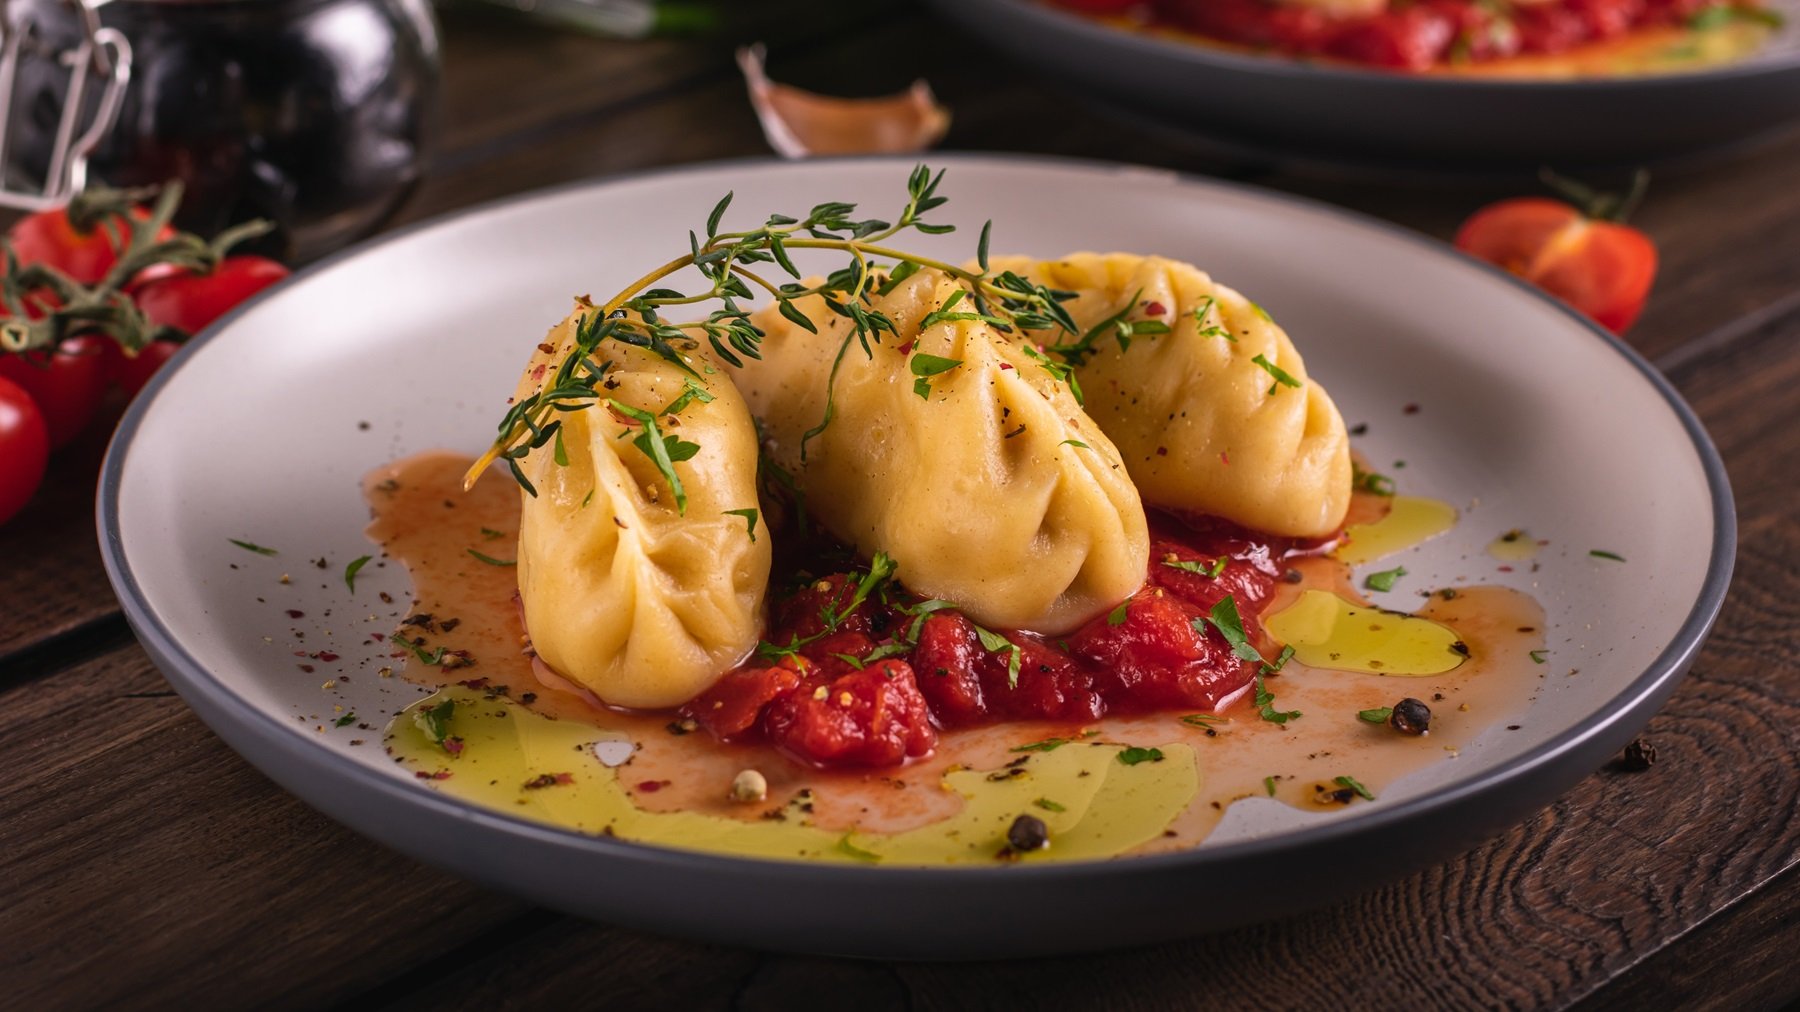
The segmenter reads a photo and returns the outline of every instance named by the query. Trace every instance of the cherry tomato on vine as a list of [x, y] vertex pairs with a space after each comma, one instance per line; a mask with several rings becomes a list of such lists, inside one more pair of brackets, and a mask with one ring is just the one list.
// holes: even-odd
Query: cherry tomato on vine
[[44, 420], [31, 396], [15, 384], [0, 377], [0, 525], [22, 510], [41, 483], [49, 455], [49, 440]]
[[[8, 237], [21, 264], [45, 263], [60, 270], [82, 284], [91, 285], [99, 282], [117, 261], [121, 248], [116, 246], [104, 227], [98, 226], [83, 232], [72, 223], [64, 209], [31, 213], [8, 229]], [[141, 221], [148, 218], [148, 212], [140, 207], [131, 212], [133, 218]], [[174, 230], [166, 226], [156, 235], [159, 240], [174, 236]]]
[[147, 271], [132, 283], [130, 290], [138, 306], [152, 322], [181, 330], [190, 335], [197, 333], [253, 294], [287, 277], [290, 271], [278, 262], [258, 256], [227, 256], [210, 274], [198, 274], [179, 268]]
[[143, 388], [149, 380], [180, 348], [179, 343], [168, 340], [157, 340], [149, 343], [132, 356], [115, 349], [109, 364], [109, 381], [121, 388], [128, 400], [135, 397]]
[[1532, 197], [1504, 200], [1479, 210], [1462, 225], [1453, 240], [1457, 248], [1518, 275], [1575, 307], [1615, 333], [1623, 333], [1639, 316], [1655, 278], [1658, 260], [1656, 247], [1645, 234], [1619, 220], [1641, 190], [1640, 182], [1629, 199], [1587, 194], [1586, 210], [1559, 200]]
[[107, 387], [109, 358], [117, 347], [111, 339], [95, 335], [85, 335], [64, 340], [53, 354], [40, 350], [19, 354], [0, 355], [0, 376], [28, 393], [38, 407], [47, 430], [50, 448], [63, 447], [86, 429], [100, 405]]

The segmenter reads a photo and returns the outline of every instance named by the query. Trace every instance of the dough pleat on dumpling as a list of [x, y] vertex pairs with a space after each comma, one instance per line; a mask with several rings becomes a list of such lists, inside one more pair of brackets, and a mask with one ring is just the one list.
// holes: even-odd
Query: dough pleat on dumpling
[[[671, 487], [651, 457], [633, 443], [642, 427], [603, 404], [558, 414], [567, 464], [557, 464], [553, 443], [535, 450], [520, 464], [538, 495], [524, 494], [517, 566], [525, 619], [535, 652], [552, 668], [613, 705], [657, 709], [686, 702], [747, 656], [759, 641], [771, 558], [769, 538], [760, 518], [725, 512], [757, 508], [757, 439], [750, 413], [729, 379], [696, 350], [690, 360], [697, 377], [648, 351], [606, 340], [594, 357], [610, 365], [601, 395], [643, 412], [661, 413], [698, 382], [711, 400], [693, 396], [674, 416], [660, 415], [658, 427], [700, 447], [693, 457], [672, 465], [685, 490], [686, 511], [679, 510]], [[598, 311], [582, 305], [550, 334], [529, 363], [518, 390], [521, 398], [539, 389], [567, 352], [584, 315]]]
[[[885, 551], [898, 563], [898, 578], [915, 592], [954, 602], [979, 623], [994, 628], [1064, 633], [1117, 604], [1143, 584], [1148, 556], [1147, 524], [1141, 503], [1114, 448], [1063, 384], [985, 322], [953, 319], [920, 330], [921, 321], [964, 289], [949, 275], [925, 269], [901, 282], [868, 307], [891, 318], [897, 328], [865, 353], [853, 340], [836, 379], [833, 421], [802, 450], [803, 435], [823, 418], [832, 361], [851, 324], [812, 296], [795, 303], [819, 329], [816, 335], [767, 308], [755, 320], [766, 333], [760, 358], [733, 370], [740, 389], [769, 436], [764, 452], [798, 479], [809, 515], [866, 555]], [[927, 396], [918, 396], [912, 359], [931, 355], [962, 363], [930, 377]]]
[[[1173, 511], [1217, 515], [1258, 531], [1300, 537], [1325, 537], [1339, 529], [1348, 507], [1352, 475], [1346, 427], [1327, 392], [1312, 379], [1286, 333], [1250, 300], [1191, 265], [1153, 255], [1075, 253], [1059, 259], [996, 258], [991, 266], [1079, 296], [1064, 304], [1084, 334], [1124, 309], [1128, 320], [1165, 322], [1170, 333], [1136, 336], [1123, 348], [1111, 328], [1094, 341], [1094, 355], [1077, 369], [1089, 414], [1117, 446], [1145, 503]], [[1071, 336], [1036, 333], [1029, 336], [1047, 345], [1074, 341]], [[1288, 386], [1255, 359], [1259, 357], [1300, 385]]]

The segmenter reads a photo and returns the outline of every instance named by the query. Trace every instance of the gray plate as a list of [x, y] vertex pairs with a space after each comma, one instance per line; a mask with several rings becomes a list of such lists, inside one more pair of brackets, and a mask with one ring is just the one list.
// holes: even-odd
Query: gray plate
[[1529, 170], [1548, 164], [1561, 168], [1627, 166], [1721, 154], [1790, 133], [1800, 119], [1800, 1], [1774, 0], [1791, 21], [1763, 51], [1740, 63], [1705, 71], [1661, 76], [1536, 82], [1412, 76], [1236, 53], [1116, 29], [1033, 0], [933, 0], [943, 14], [1021, 62], [1065, 84], [1065, 89], [1099, 98], [1136, 119], [1303, 159], [1455, 170]]
[[[1514, 731], [1497, 729], [1383, 792], [1380, 802], [1313, 816], [1258, 798], [1237, 802], [1211, 841], [1189, 853], [1080, 864], [937, 870], [832, 866], [728, 858], [579, 835], [470, 806], [415, 782], [352, 729], [326, 728], [334, 704], [367, 716], [391, 712], [423, 691], [368, 672], [385, 661], [363, 632], [390, 629], [370, 599], [382, 590], [405, 602], [408, 582], [398, 567], [367, 567], [352, 597], [339, 577], [344, 562], [367, 551], [359, 476], [392, 457], [437, 446], [480, 449], [528, 351], [576, 292], [612, 292], [674, 247], [726, 189], [737, 191], [732, 222], [833, 197], [887, 210], [909, 165], [891, 159], [707, 165], [561, 189], [456, 214], [339, 255], [256, 299], [192, 343], [129, 410], [106, 460], [98, 508], [105, 562], [133, 628], [174, 687], [223, 739], [285, 788], [358, 831], [431, 864], [565, 911], [648, 929], [752, 946], [870, 956], [967, 958], [1063, 952], [1139, 943], [1269, 918], [1326, 902], [1457, 852], [1544, 804], [1615, 753], [1646, 721], [1691, 662], [1723, 599], [1734, 554], [1735, 524], [1725, 472], [1699, 424], [1664, 380], [1632, 352], [1551, 300], [1438, 244], [1338, 210], [1265, 192], [1123, 166], [962, 154], [948, 157], [947, 218], [965, 229], [923, 242], [922, 253], [963, 257], [983, 217], [995, 219], [995, 250], [1050, 255], [1081, 247], [1150, 250], [1202, 263], [1282, 318], [1350, 420], [1373, 423], [1360, 446], [1377, 460], [1406, 457], [1408, 489], [1466, 505], [1466, 522], [1403, 560], [1425, 587], [1493, 573], [1480, 548], [1497, 532], [1521, 524], [1556, 540], [1538, 572], [1498, 576], [1536, 595], [1550, 613], [1550, 676]], [[293, 649], [331, 647], [356, 677], [329, 690], [296, 668]], [[282, 549], [267, 559], [228, 544], [233, 536]], [[1632, 559], [1626, 566], [1587, 558], [1587, 547], [1605, 547]]]

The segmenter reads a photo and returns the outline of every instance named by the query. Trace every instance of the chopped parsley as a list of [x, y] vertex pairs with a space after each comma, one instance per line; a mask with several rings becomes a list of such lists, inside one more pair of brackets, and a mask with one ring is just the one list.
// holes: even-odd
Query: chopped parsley
[[345, 569], [344, 578], [347, 588], [353, 593], [355, 579], [360, 570], [372, 559], [372, 555], [365, 555], [350, 562]]
[[1378, 496], [1391, 497], [1396, 494], [1396, 486], [1392, 479], [1382, 474], [1364, 469], [1353, 460], [1353, 476], [1352, 486], [1353, 490], [1367, 492]]
[[983, 648], [991, 653], [1007, 652], [1009, 655], [1007, 668], [1009, 689], [1016, 689], [1022, 660], [1022, 649], [1004, 636], [976, 625], [975, 630]]
[[1257, 315], [1267, 322], [1272, 323], [1274, 322], [1271, 315], [1259, 304], [1253, 301], [1248, 302]]
[[1361, 710], [1357, 715], [1360, 720], [1371, 723], [1384, 724], [1388, 722], [1392, 715], [1393, 711], [1392, 707], [1382, 707], [1378, 708]]
[[1091, 449], [1090, 445], [1080, 440], [1071, 438], [1063, 440], [1059, 445], [1069, 445], [1086, 449]]
[[963, 321], [979, 321], [1001, 326], [1008, 326], [1008, 321], [994, 316], [977, 312], [955, 311], [956, 307], [968, 293], [963, 289], [959, 289], [947, 299], [943, 306], [926, 315], [918, 325], [921, 332], [941, 323]]
[[[1058, 737], [1051, 737], [1011, 748], [1011, 752], [1050, 752], [1077, 739]], [[1088, 731], [1080, 734], [1078, 738], [1090, 737], [1098, 733], [1097, 731]]]
[[1210, 565], [1196, 561], [1184, 560], [1163, 560], [1162, 564], [1168, 567], [1217, 579], [1222, 573], [1229, 561], [1229, 556], [1219, 556]]
[[1249, 642], [1233, 595], [1228, 594], [1211, 609], [1209, 615], [1195, 622], [1196, 628], [1203, 632], [1204, 628], [1201, 623], [1209, 624], [1219, 631], [1236, 656], [1243, 660], [1266, 665], [1266, 661], [1254, 645]]
[[1116, 627], [1125, 623], [1127, 619], [1130, 601], [1128, 597], [1107, 615], [1107, 626]]
[[929, 599], [910, 606], [903, 606], [900, 610], [915, 617], [909, 628], [906, 637], [909, 642], [916, 644], [924, 623], [931, 613], [940, 610], [956, 607], [955, 603], [944, 599]]
[[345, 727], [355, 722], [357, 718], [353, 711], [346, 713], [335, 721], [334, 727]]
[[1191, 726], [1209, 730], [1213, 729], [1215, 724], [1229, 721], [1230, 719], [1213, 714], [1201, 713], [1196, 713], [1183, 716], [1179, 718], [1182, 723]]
[[705, 386], [690, 376], [683, 376], [684, 391], [658, 413], [664, 416], [673, 416], [678, 414], [693, 402], [710, 403], [714, 398]]
[[742, 517], [746, 520], [747, 533], [751, 543], [756, 543], [756, 526], [759, 514], [754, 507], [723, 511], [725, 515], [733, 515]]
[[1067, 808], [1063, 805], [1050, 799], [1041, 797], [1032, 802], [1035, 806], [1047, 811], [1058, 813], [1066, 812]]
[[1349, 776], [1336, 776], [1333, 782], [1339, 786], [1348, 788], [1366, 800], [1372, 801], [1376, 799], [1374, 794], [1365, 786], [1354, 778]]
[[456, 705], [454, 699], [446, 699], [434, 706], [415, 711], [413, 718], [415, 725], [435, 744], [442, 745], [449, 736], [449, 723], [454, 713]]
[[1393, 589], [1397, 580], [1401, 577], [1407, 575], [1407, 571], [1403, 566], [1370, 574], [1365, 577], [1364, 584], [1365, 588], [1380, 592], [1387, 592]]
[[[928, 399], [931, 391], [930, 377], [942, 374], [963, 364], [960, 360], [922, 353], [915, 353], [910, 360], [910, 369], [915, 378], [913, 389], [914, 393], [921, 398]], [[962, 294], [959, 289], [958, 296]]]
[[1542, 664], [1546, 663], [1547, 657], [1547, 649], [1538, 649], [1529, 651], [1529, 655], [1532, 661], [1537, 664]]
[[822, 614], [828, 630], [835, 631], [842, 621], [857, 610], [875, 590], [890, 579], [897, 570], [897, 564], [884, 552], [877, 551], [871, 560], [869, 569], [859, 577], [849, 600], [841, 610], [835, 610], [829, 607]]
[[1140, 763], [1148, 761], [1152, 762], [1161, 761], [1165, 758], [1160, 749], [1129, 746], [1117, 753], [1117, 758], [1120, 763], [1129, 766], [1134, 766]]
[[481, 527], [480, 532], [486, 540], [494, 540], [503, 537], [504, 533], [501, 531], [485, 527]]
[[1263, 783], [1266, 793], [1270, 797], [1276, 796], [1276, 777], [1272, 775], [1264, 778]]
[[266, 556], [275, 556], [279, 552], [275, 549], [263, 546], [248, 541], [231, 538], [230, 543], [249, 551]]
[[1591, 550], [1588, 554], [1592, 557], [1620, 562], [1624, 562], [1627, 560], [1622, 556], [1612, 552], [1603, 550]]
[[1266, 690], [1264, 673], [1259, 672], [1255, 677], [1254, 683], [1255, 687], [1254, 703], [1259, 709], [1260, 716], [1265, 720], [1283, 726], [1290, 720], [1302, 716], [1301, 711], [1279, 711], [1274, 709], [1274, 695]]
[[1302, 385], [1300, 381], [1270, 361], [1263, 355], [1259, 353], [1250, 360], [1270, 374], [1275, 379], [1268, 390], [1268, 394], [1275, 394], [1280, 386], [1297, 388]]
[[479, 561], [492, 566], [508, 567], [517, 565], [516, 560], [502, 560], [484, 554], [472, 548], [467, 550], [467, 553]]

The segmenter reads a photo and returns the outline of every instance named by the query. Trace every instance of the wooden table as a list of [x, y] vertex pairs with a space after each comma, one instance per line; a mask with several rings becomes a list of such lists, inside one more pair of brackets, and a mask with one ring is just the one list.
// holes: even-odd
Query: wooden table
[[[98, 562], [91, 511], [95, 452], [63, 454], [34, 505], [0, 535], [0, 1003], [24, 1008], [165, 1005], [191, 994], [214, 1006], [494, 1007], [503, 1004], [792, 1008], [824, 996], [864, 1009], [953, 1007], [1656, 1006], [1776, 1007], [1800, 994], [1800, 817], [1800, 524], [1794, 513], [1800, 448], [1800, 137], [1740, 161], [1659, 177], [1639, 218], [1665, 257], [1655, 297], [1629, 340], [1673, 379], [1710, 428], [1732, 473], [1743, 546], [1724, 616], [1693, 672], [1647, 731], [1662, 758], [1649, 772], [1598, 771], [1547, 810], [1471, 853], [1305, 917], [1147, 950], [1049, 962], [956, 965], [856, 963], [704, 946], [571, 919], [445, 876], [365, 841], [293, 800], [232, 754], [171, 693], [129, 633]], [[401, 222], [534, 187], [640, 168], [766, 152], [728, 53], [732, 41], [766, 38], [776, 76], [823, 89], [874, 95], [925, 75], [956, 114], [947, 147], [1049, 152], [1134, 161], [1243, 180], [1335, 201], [1443, 238], [1470, 209], [1529, 184], [1374, 180], [1295, 172], [1122, 125], [963, 41], [911, 4], [762, 3], [731, 39], [621, 43], [566, 35], [475, 13], [444, 16], [445, 126], [434, 170]]]

